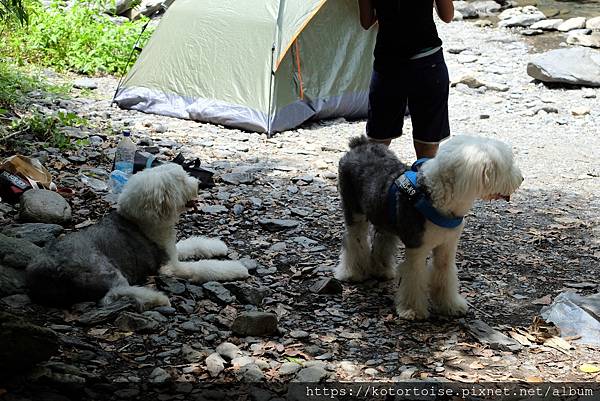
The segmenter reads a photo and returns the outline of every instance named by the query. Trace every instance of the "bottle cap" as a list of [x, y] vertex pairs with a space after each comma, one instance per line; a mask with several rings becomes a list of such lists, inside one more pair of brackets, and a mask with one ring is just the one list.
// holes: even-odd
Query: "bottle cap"
[[131, 133], [129, 130], [125, 130], [123, 131], [122, 132], [123, 136], [128, 137], [132, 134]]

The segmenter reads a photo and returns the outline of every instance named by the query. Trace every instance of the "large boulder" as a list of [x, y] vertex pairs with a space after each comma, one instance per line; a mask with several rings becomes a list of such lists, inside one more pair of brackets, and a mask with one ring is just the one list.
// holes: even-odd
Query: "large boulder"
[[10, 237], [0, 234], [0, 262], [6, 266], [7, 266], [19, 269], [24, 269], [36, 256], [42, 252], [42, 248], [39, 247], [24, 239]]
[[584, 48], [571, 48], [567, 49], [558, 49], [537, 55], [527, 64], [527, 72], [531, 77], [544, 82], [552, 82], [595, 87], [600, 87], [600, 51]]
[[63, 227], [56, 224], [32, 223], [27, 223], [23, 224], [16, 224], [10, 225], [0, 230], [0, 233], [10, 237], [21, 238], [31, 242], [39, 246], [43, 246], [48, 242], [54, 239], [63, 232]]
[[27, 222], [33, 222], [57, 224], [62, 224], [70, 222], [72, 218], [71, 208], [65, 199], [57, 193], [52, 191], [41, 189], [33, 189], [25, 192], [21, 197], [20, 202], [20, 219]]
[[38, 363], [46, 360], [57, 353], [59, 346], [58, 337], [54, 331], [31, 324], [14, 315], [0, 311], [0, 373], [9, 375], [19, 373], [25, 371]]
[[26, 292], [26, 280], [24, 271], [0, 265], [0, 298], [16, 294], [20, 294]]

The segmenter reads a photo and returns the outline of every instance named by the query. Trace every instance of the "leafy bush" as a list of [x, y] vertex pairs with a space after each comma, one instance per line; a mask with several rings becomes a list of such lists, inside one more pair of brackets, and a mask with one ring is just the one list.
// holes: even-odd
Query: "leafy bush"
[[[146, 19], [130, 22], [125, 22], [119, 25], [112, 21], [109, 16], [103, 13], [98, 1], [76, 0], [72, 7], [65, 7], [57, 1], [47, 10], [42, 9], [40, 4], [34, 3], [30, 4], [30, 25], [3, 32], [1, 51], [5, 56], [11, 57], [22, 63], [27, 62], [52, 67], [59, 71], [69, 70], [80, 73], [89, 74], [107, 73], [112, 74], [120, 74], [125, 72], [127, 61], [144, 24]], [[150, 37], [150, 31], [146, 30], [142, 37], [142, 44]]]

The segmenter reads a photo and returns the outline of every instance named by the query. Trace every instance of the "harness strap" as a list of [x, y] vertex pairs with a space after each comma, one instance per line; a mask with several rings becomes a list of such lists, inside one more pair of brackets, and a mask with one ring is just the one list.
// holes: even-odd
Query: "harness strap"
[[396, 179], [391, 186], [388, 192], [388, 200], [390, 207], [390, 218], [395, 222], [397, 218], [397, 210], [398, 192], [402, 191], [407, 194], [409, 198], [413, 203], [416, 209], [435, 225], [446, 228], [454, 228], [459, 226], [463, 221], [464, 217], [448, 217], [441, 214], [435, 209], [431, 203], [419, 189], [417, 182], [417, 172], [422, 165], [429, 159], [426, 158], [417, 160], [411, 167], [411, 171], [407, 171]]

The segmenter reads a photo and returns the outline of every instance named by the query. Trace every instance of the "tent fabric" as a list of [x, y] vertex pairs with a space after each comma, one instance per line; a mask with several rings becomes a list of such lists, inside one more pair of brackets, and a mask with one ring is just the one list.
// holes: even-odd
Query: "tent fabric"
[[259, 132], [275, 132], [294, 128], [310, 119], [338, 117], [360, 118], [366, 115], [375, 31], [363, 31], [358, 22], [358, 9], [356, 0], [175, 0], [117, 91], [115, 101], [120, 107], [152, 113], [207, 122]]

